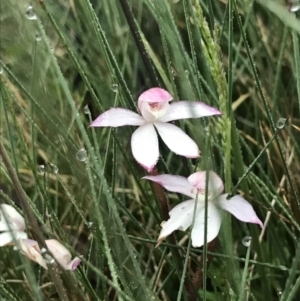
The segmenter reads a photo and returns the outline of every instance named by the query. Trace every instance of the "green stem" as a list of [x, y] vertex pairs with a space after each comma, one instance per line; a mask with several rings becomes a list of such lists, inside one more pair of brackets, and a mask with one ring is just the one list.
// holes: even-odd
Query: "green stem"
[[[276, 130], [276, 126], [272, 117], [271, 111], [269, 107], [266, 99], [263, 92], [260, 80], [259, 79], [257, 69], [256, 69], [254, 61], [246, 38], [246, 34], [243, 28], [241, 21], [236, 4], [236, 0], [232, 0], [235, 13], [237, 17], [237, 22], [241, 32], [245, 46], [248, 58], [249, 58], [251, 68], [257, 85], [258, 91], [260, 96], [266, 113], [270, 124], [271, 124], [271, 130], [273, 134]], [[284, 158], [283, 150], [277, 137], [275, 139], [283, 165], [290, 186], [292, 191], [293, 196], [297, 205], [297, 208], [300, 212], [300, 201], [293, 182], [291, 178], [291, 175], [287, 166], [287, 164]]]
[[126, 0], [119, 0], [120, 3], [130, 29], [138, 49], [142, 59], [145, 66], [146, 71], [147, 71], [153, 86], [160, 86], [159, 81], [155, 72], [154, 66], [153, 65], [148, 54], [139, 32], [134, 15], [133, 14], [132, 9], [129, 5], [128, 1]]

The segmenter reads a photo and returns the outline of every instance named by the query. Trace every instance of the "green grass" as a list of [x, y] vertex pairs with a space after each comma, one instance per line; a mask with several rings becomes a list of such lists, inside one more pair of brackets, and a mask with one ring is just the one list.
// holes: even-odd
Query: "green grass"
[[[11, 0], [0, 3], [0, 47], [2, 72], [0, 76], [1, 140], [26, 194], [29, 208], [22, 211], [31, 237], [40, 232], [44, 237], [55, 238], [64, 243], [74, 256], [82, 256], [82, 264], [73, 272], [53, 270], [45, 271], [9, 246], [0, 249], [0, 300], [18, 301], [41, 300], [213, 300], [291, 301], [299, 299], [300, 227], [300, 139], [300, 95], [299, 12], [289, 13], [283, 0], [253, 1], [249, 0], [207, 1], [190, 0], [130, 1], [48, 0], [31, 2], [38, 18], [31, 20], [25, 14], [30, 2]], [[202, 155], [200, 160], [188, 160], [171, 153], [161, 142], [160, 147], [161, 157], [157, 167], [159, 173], [169, 173], [187, 176], [197, 169], [213, 169], [224, 180], [226, 192], [241, 194], [252, 204], [265, 225], [262, 231], [256, 225], [244, 224], [229, 216], [225, 216], [218, 239], [200, 249], [191, 248], [188, 232], [176, 231], [176, 235], [155, 248], [162, 218], [156, 194], [147, 181], [140, 180], [146, 173], [133, 159], [130, 149], [130, 138], [134, 128], [89, 128], [90, 122], [106, 109], [119, 106], [137, 110], [137, 97], [153, 85], [165, 88], [178, 100], [200, 100], [220, 109], [223, 114], [220, 118], [189, 119], [176, 123], [199, 144]], [[24, 202], [5, 164], [0, 163], [0, 202], [20, 205]], [[180, 196], [166, 193], [171, 207], [184, 199]], [[88, 154], [84, 163], [75, 157], [82, 147]], [[251, 248], [245, 247], [242, 242], [245, 236], [252, 236]], [[37, 230], [27, 210], [33, 212], [38, 224]], [[195, 292], [188, 287], [191, 281], [197, 283]], [[281, 118], [286, 118], [283, 128], [277, 121]]]

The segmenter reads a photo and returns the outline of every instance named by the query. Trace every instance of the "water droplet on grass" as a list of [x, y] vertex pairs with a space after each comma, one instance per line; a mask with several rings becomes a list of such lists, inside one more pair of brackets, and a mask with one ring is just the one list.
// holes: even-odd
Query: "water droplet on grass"
[[276, 123], [276, 127], [279, 129], [285, 128], [284, 127], [287, 119], [285, 118], [279, 118]]
[[87, 151], [83, 148], [81, 148], [76, 154], [77, 161], [78, 160], [82, 162], [85, 162], [87, 159]]
[[27, 8], [25, 14], [26, 12], [26, 15], [27, 19], [32, 20], [36, 20], [37, 18], [37, 16], [34, 9], [32, 5], [29, 5]]
[[184, 71], [186, 76], [189, 76], [189, 70], [186, 70]]
[[245, 236], [242, 240], [243, 245], [247, 247], [250, 247], [251, 246], [252, 238], [251, 236]]
[[291, 12], [295, 12], [299, 10], [300, 10], [300, 4], [294, 4], [290, 7], [290, 10]]
[[51, 168], [53, 173], [56, 174], [57, 174], [59, 170], [57, 166], [51, 163], [50, 162], [50, 166]]
[[35, 40], [38, 42], [42, 40], [41, 36], [37, 33], [35, 37]]
[[118, 92], [118, 84], [112, 84], [112, 87], [111, 87], [113, 91], [114, 92]]
[[39, 165], [37, 169], [37, 171], [40, 175], [44, 175], [45, 171], [45, 165]]
[[54, 264], [55, 263], [55, 259], [51, 256], [49, 254], [45, 254], [44, 257], [45, 262], [48, 264]]
[[300, 8], [300, 1], [298, 0], [289, 0], [287, 3], [288, 8], [291, 12], [295, 12], [299, 10]]
[[86, 113], [87, 115], [91, 113], [90, 112], [88, 105], [87, 105], [85, 106], [84, 106], [83, 110], [85, 115]]
[[0, 74], [2, 74], [4, 70], [2, 64], [0, 67]]

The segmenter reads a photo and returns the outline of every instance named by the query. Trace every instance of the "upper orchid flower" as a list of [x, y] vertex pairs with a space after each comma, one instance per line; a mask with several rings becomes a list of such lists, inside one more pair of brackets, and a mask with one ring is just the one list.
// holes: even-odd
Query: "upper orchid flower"
[[200, 152], [196, 143], [179, 128], [176, 126], [167, 122], [181, 119], [192, 118], [197, 118], [201, 117], [221, 114], [220, 111], [203, 103], [194, 101], [181, 101], [170, 104], [169, 103], [173, 98], [168, 92], [160, 88], [151, 88], [141, 94], [138, 100], [138, 106], [141, 116], [136, 113], [126, 109], [120, 108], [112, 108], [102, 114], [95, 120], [91, 124], [92, 127], [107, 127], [105, 126], [118, 127], [126, 125], [140, 126], [133, 134], [131, 138], [131, 143], [132, 153], [137, 162], [143, 166], [146, 170], [151, 171], [157, 162], [159, 155], [158, 139], [155, 128], [165, 143], [174, 153], [190, 158], [194, 158], [198, 157]]
[[224, 188], [222, 180], [212, 171], [203, 171], [192, 174], [187, 178], [180, 176], [167, 175], [147, 176], [143, 178], [158, 183], [168, 190], [174, 192], [181, 193], [194, 199], [185, 201], [177, 205], [169, 212], [170, 218], [169, 220], [161, 224], [162, 229], [158, 239], [158, 245], [169, 235], [176, 230], [180, 230], [185, 231], [188, 227], [192, 225], [195, 206], [196, 206], [195, 219], [193, 228], [191, 234], [192, 243], [193, 247], [201, 247], [204, 243], [205, 215], [205, 198], [206, 174], [209, 181], [207, 195], [208, 202], [207, 209], [207, 242], [212, 241], [218, 234], [222, 220], [222, 211], [225, 210], [229, 212], [238, 219], [244, 222], [259, 224], [263, 228], [263, 224], [257, 216], [252, 206], [241, 196], [234, 196], [227, 200], [227, 194], [221, 194]]
[[[44, 240], [51, 254], [55, 259], [62, 267], [63, 269], [68, 270], [75, 270], [80, 263], [81, 262], [80, 258], [76, 257], [72, 260], [71, 254], [61, 243], [54, 239], [50, 239], [48, 240]], [[18, 245], [21, 251], [27, 258], [36, 262], [42, 266], [43, 268], [47, 269], [46, 261], [45, 260], [41, 253], [42, 253], [37, 242], [33, 240], [27, 239], [20, 239]]]
[[0, 207], [0, 233], [0, 247], [4, 246], [14, 241], [14, 239], [25, 238], [27, 238], [27, 234], [24, 232], [25, 228], [25, 223], [24, 219], [16, 210], [16, 209], [9, 205], [5, 204], [1, 204]]

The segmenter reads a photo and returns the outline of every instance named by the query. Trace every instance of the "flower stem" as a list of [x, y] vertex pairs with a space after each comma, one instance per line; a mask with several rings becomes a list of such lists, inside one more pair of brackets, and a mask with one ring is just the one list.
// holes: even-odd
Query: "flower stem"
[[[201, 263], [198, 267], [194, 275], [193, 280], [193, 285], [198, 291], [203, 285], [203, 254], [200, 259], [200, 263]], [[207, 269], [208, 269], [211, 263], [214, 256], [213, 255], [211, 252], [214, 252], [216, 248], [217, 244], [217, 238], [216, 238], [208, 244], [207, 249], [207, 263], [206, 261]]]
[[[162, 186], [157, 183], [153, 182], [152, 181], [152, 186], [154, 190], [156, 196], [161, 210], [161, 216], [163, 219], [164, 220], [168, 220], [169, 218], [169, 204], [167, 196], [166, 196], [162, 187]], [[158, 172], [156, 167], [155, 167], [148, 173], [152, 176], [154, 176], [158, 175]]]

